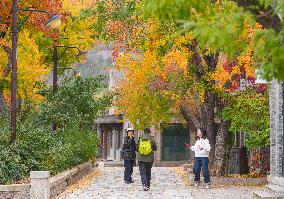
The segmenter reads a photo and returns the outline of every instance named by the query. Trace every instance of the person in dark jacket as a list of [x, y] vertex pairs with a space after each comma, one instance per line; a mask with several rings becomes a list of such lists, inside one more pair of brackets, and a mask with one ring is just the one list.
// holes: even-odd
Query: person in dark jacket
[[125, 169], [124, 174], [124, 180], [126, 184], [133, 183], [132, 176], [133, 172], [133, 168], [136, 156], [136, 152], [135, 152], [137, 147], [134, 138], [134, 131], [132, 128], [128, 128], [127, 131], [127, 137], [125, 138], [122, 150], [122, 157], [124, 160], [124, 165]]
[[[153, 165], [154, 159], [154, 151], [158, 150], [157, 149], [157, 146], [153, 138], [150, 134], [151, 133], [150, 128], [145, 128], [144, 130], [144, 134], [141, 135], [138, 142], [138, 161], [139, 169], [141, 177], [141, 180], [143, 188], [144, 191], [148, 191], [150, 188], [151, 174], [151, 170]], [[143, 151], [141, 152], [141, 149], [139, 149], [139, 145], [145, 141], [149, 141], [151, 144], [151, 151], [149, 154], [145, 155], [146, 154], [140, 154], [144, 152]]]

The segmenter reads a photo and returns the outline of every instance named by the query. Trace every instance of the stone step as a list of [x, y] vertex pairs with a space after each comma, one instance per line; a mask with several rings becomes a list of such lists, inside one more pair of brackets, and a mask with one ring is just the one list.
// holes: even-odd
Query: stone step
[[123, 167], [123, 163], [122, 162], [108, 161], [102, 161], [98, 163], [98, 166], [99, 168], [104, 167]]
[[268, 176], [267, 178], [269, 182], [269, 184], [279, 185], [280, 186], [284, 186], [284, 177], [274, 177]]
[[255, 191], [253, 194], [253, 199], [277, 199], [275, 196], [268, 192], [264, 191]]
[[272, 184], [266, 186], [266, 190], [279, 198], [284, 198], [284, 188], [283, 186], [275, 185], [270, 185]]

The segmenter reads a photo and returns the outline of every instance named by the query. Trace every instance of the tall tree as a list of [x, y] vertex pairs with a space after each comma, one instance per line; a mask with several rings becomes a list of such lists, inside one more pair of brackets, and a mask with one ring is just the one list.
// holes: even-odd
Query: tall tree
[[[35, 1], [27, 0], [20, 3], [20, 8], [28, 8], [47, 11], [53, 15], [62, 15], [63, 23], [59, 31], [59, 35], [54, 31], [45, 26], [49, 16], [44, 13], [30, 12], [25, 12], [19, 11], [19, 29], [20, 27], [18, 59], [19, 63], [18, 84], [18, 97], [26, 102], [39, 100], [40, 96], [36, 94], [36, 90], [35, 83], [44, 81], [44, 78], [52, 67], [52, 57], [54, 41], [53, 40], [59, 37], [59, 45], [75, 46], [82, 50], [86, 50], [92, 47], [94, 42], [92, 25], [94, 18], [85, 11], [88, 7], [93, 5], [93, 1], [72, 1], [68, 0], [60, 1]], [[1, 86], [0, 91], [0, 109], [2, 114], [7, 115], [7, 100], [9, 100], [9, 88], [11, 64], [11, 14], [12, 2], [3, 0], [0, 4], [1, 11], [0, 30], [0, 54], [1, 58], [0, 69]], [[78, 60], [76, 56], [78, 49], [70, 49], [63, 53], [66, 49], [62, 48], [57, 50], [61, 56], [60, 63], [60, 67], [65, 67]], [[30, 55], [34, 55], [32, 58]]]
[[[101, 20], [95, 24], [104, 32], [99, 36], [119, 44], [115, 56], [115, 61], [117, 68], [124, 72], [124, 76], [118, 88], [118, 95], [116, 99], [116, 104], [120, 112], [122, 112], [139, 128], [149, 125], [158, 124], [163, 121], [168, 122], [175, 118], [186, 123], [190, 128], [191, 132], [195, 132], [198, 128], [203, 127], [207, 129], [212, 149], [210, 156], [211, 163], [215, 165], [217, 175], [224, 175], [225, 150], [230, 121], [221, 118], [221, 122], [217, 131], [215, 121], [217, 117], [229, 105], [224, 95], [240, 86], [239, 80], [247, 75], [254, 78], [254, 62], [252, 62], [255, 44], [252, 39], [256, 31], [263, 31], [253, 22], [253, 16], [239, 7], [236, 3], [229, 1], [210, 2], [203, 0], [197, 2], [178, 0], [161, 2], [149, 0], [147, 1], [121, 1], [117, 4], [111, 1], [111, 9], [104, 8], [98, 15]], [[234, 73], [223, 73], [227, 65], [222, 62], [223, 58], [233, 65]], [[143, 16], [144, 2], [146, 14], [150, 17]], [[246, 73], [242, 74], [245, 68]], [[230, 77], [234, 80], [229, 81]], [[127, 10], [127, 14], [123, 14]]]

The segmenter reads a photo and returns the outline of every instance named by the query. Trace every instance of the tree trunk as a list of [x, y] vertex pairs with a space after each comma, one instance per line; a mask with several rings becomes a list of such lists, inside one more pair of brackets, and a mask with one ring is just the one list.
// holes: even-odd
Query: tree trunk
[[204, 105], [204, 119], [205, 119], [204, 123], [204, 127], [206, 130], [208, 134], [208, 136], [207, 134], [211, 146], [211, 150], [209, 156], [209, 161], [210, 165], [213, 165], [215, 153], [215, 149], [216, 137], [214, 129], [215, 119], [214, 121], [215, 116], [214, 115], [214, 111], [215, 103], [214, 94], [209, 91], [206, 91]]
[[[187, 106], [186, 108], [184, 104], [183, 106], [180, 107], [180, 110], [183, 117], [186, 121], [187, 122], [187, 126], [189, 130], [189, 142], [190, 140], [189, 144], [192, 145], [194, 144], [196, 135], [195, 134], [195, 133], [199, 127], [200, 125], [201, 124], [197, 124], [197, 118], [196, 120], [195, 118], [196, 122], [195, 120], [196, 123], [193, 122], [192, 117], [193, 115], [188, 112], [190, 111]], [[194, 154], [190, 149], [190, 159], [193, 159], [194, 155]]]
[[[5, 117], [5, 118], [9, 117], [8, 108], [7, 104], [5, 100], [3, 91], [1, 89], [0, 94], [0, 116]], [[3, 50], [4, 49], [8, 56], [9, 57], [3, 72], [3, 76], [4, 78], [8, 76], [11, 70], [11, 48], [8, 46], [2, 46]]]
[[[247, 1], [241, 0], [232, 0], [238, 4], [238, 6], [242, 7], [247, 11], [248, 11], [255, 16], [256, 21], [263, 26], [263, 28], [267, 29], [271, 28], [277, 32], [279, 33], [281, 31], [282, 27], [281, 19], [277, 13], [277, 10], [271, 6], [268, 6], [267, 8], [262, 5], [260, 1], [250, 0], [245, 0]], [[279, 1], [273, 1], [276, 3]]]
[[[214, 162], [215, 152], [216, 135], [215, 132], [214, 128], [215, 124], [215, 114], [214, 110], [216, 103], [216, 99], [217, 99], [212, 89], [215, 82], [211, 80], [212, 81], [208, 80], [206, 84], [205, 94], [204, 105], [204, 111], [205, 117], [204, 127], [206, 130], [208, 134], [208, 138], [211, 146], [211, 150], [209, 155], [209, 159], [210, 167], [212, 167]], [[219, 56], [219, 52], [208, 54], [205, 52], [203, 52], [203, 58], [208, 66], [206, 72], [208, 73], [215, 71], [218, 61]]]
[[218, 130], [216, 139], [215, 152], [215, 158], [214, 162], [213, 173], [217, 176], [224, 176], [226, 172], [226, 168], [225, 170], [226, 164], [226, 148], [227, 150], [226, 144], [228, 136], [228, 134], [229, 122], [222, 121]]
[[0, 116], [5, 118], [8, 117], [8, 108], [6, 102], [4, 98], [4, 95], [2, 91], [0, 91]]

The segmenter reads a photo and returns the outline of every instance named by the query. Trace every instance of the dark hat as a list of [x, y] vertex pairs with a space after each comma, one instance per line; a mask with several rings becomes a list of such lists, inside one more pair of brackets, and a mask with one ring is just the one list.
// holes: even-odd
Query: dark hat
[[144, 131], [144, 133], [151, 133], [151, 132], [150, 128], [145, 128]]

